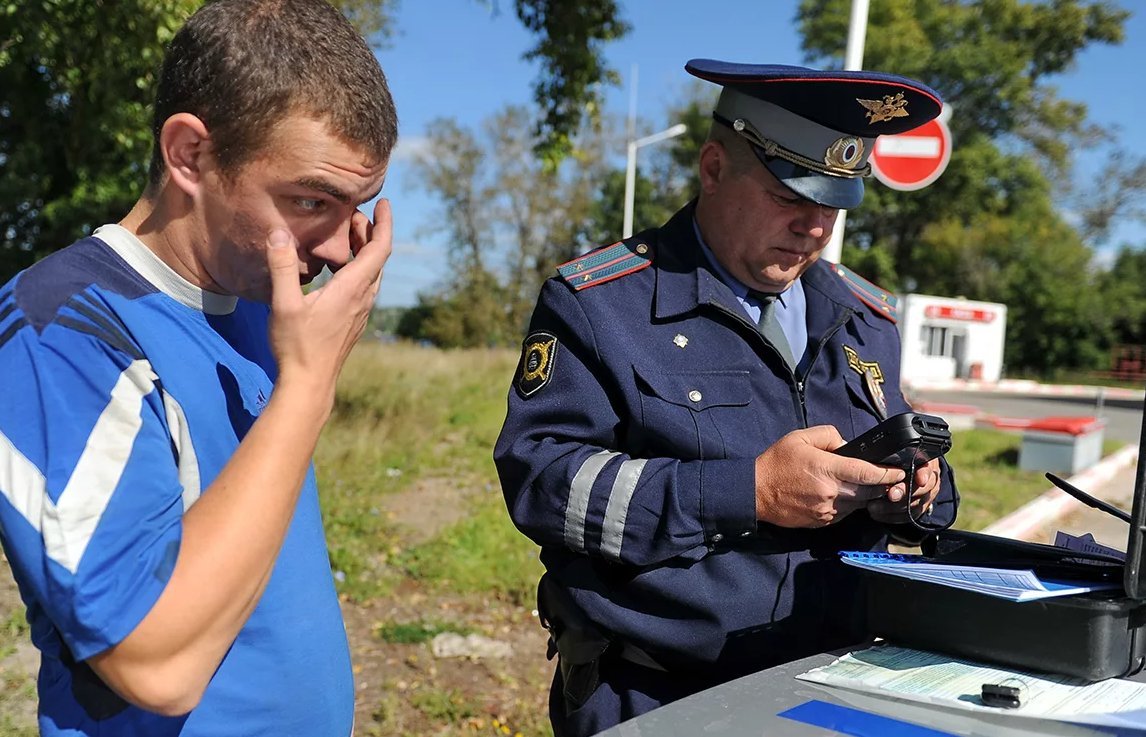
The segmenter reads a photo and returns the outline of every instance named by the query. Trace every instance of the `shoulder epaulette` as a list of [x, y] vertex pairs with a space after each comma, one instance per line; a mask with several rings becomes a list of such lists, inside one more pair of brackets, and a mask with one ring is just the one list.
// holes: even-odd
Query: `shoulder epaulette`
[[833, 268], [847, 286], [861, 302], [869, 307], [878, 315], [894, 323], [897, 323], [897, 308], [898, 298], [893, 294], [881, 288], [861, 277], [853, 271], [840, 264], [834, 264]]
[[622, 241], [590, 252], [557, 267], [557, 271], [576, 291], [610, 281], [643, 269], [651, 265], [653, 256], [651, 247], [642, 242], [626, 242]]

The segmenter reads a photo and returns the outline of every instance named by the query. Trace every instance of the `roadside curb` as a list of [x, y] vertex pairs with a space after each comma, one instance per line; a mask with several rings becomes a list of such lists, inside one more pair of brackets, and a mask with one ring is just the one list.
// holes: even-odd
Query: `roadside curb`
[[1143, 390], [1104, 386], [1043, 384], [1030, 380], [1001, 380], [996, 382], [956, 379], [948, 380], [917, 380], [905, 382], [905, 389], [912, 391], [928, 390], [933, 391], [963, 391], [1038, 396], [1104, 397], [1104, 399], [1143, 400], [1144, 396]]
[[[984, 529], [983, 533], [1012, 539], [1027, 540], [1034, 538], [1041, 529], [1079, 507], [1080, 503], [1069, 495], [1057, 488], [1053, 488], [1044, 494]], [[1125, 447], [1106, 457], [1090, 468], [1068, 479], [1069, 483], [1097, 497], [1102, 498], [1101, 491], [1097, 488], [1110, 481], [1118, 472], [1138, 461], [1139, 447], [1131, 445]]]

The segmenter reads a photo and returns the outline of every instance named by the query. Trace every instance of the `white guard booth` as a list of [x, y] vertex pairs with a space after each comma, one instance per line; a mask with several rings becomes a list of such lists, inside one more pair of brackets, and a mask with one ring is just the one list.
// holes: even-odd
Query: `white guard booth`
[[1001, 377], [1007, 309], [1003, 304], [917, 294], [908, 294], [900, 298], [898, 309], [902, 349], [901, 374], [905, 383], [964, 379], [997, 382]]

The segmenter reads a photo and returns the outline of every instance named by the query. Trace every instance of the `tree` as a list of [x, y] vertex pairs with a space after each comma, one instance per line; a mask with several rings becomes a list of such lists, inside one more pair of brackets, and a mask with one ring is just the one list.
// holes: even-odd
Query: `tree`
[[[716, 97], [710, 84], [694, 84], [685, 90], [683, 101], [667, 110], [665, 120], [672, 124], [684, 123], [686, 132], [663, 145], [641, 150], [634, 189], [633, 233], [663, 224], [673, 213], [699, 193], [698, 161], [700, 148], [706, 141]], [[620, 240], [623, 227], [623, 207], [625, 188], [625, 169], [614, 169], [607, 174], [597, 196], [590, 220], [590, 242], [604, 244]], [[632, 135], [637, 137], [651, 133], [656, 129], [647, 123], [639, 123]], [[615, 145], [623, 152], [625, 142], [618, 140]]]
[[127, 211], [141, 190], [150, 151], [149, 106], [163, 47], [183, 21], [199, 4], [197, 0], [121, 0], [115, 3], [86, 0], [29, 0], [19, 4], [0, 4], [0, 25], [8, 30], [0, 46], [0, 280], [104, 222], [115, 221]]
[[[140, 194], [150, 154], [150, 107], [163, 48], [187, 17], [203, 3], [199, 0], [24, 0], [18, 3], [0, 3], [0, 28], [5, 29], [0, 45], [0, 283], [39, 258], [90, 232], [94, 226], [119, 219]], [[595, 111], [601, 84], [616, 78], [602, 62], [601, 45], [628, 32], [614, 0], [568, 3], [551, 0], [515, 0], [516, 15], [540, 40], [528, 56], [543, 64], [534, 93], [546, 117], [537, 123], [541, 136], [535, 142], [551, 168], [555, 168], [581, 122], [583, 110]], [[332, 0], [378, 46], [392, 39], [397, 0]]]
[[1112, 322], [1112, 342], [1118, 344], [1129, 344], [1146, 346], [1146, 250], [1139, 248], [1135, 249], [1124, 246], [1118, 250], [1113, 262], [1099, 277], [1097, 292], [1105, 305], [1117, 307], [1107, 311]]
[[402, 326], [403, 336], [428, 339], [444, 347], [517, 344], [542, 281], [553, 273], [554, 266], [587, 249], [583, 240], [593, 195], [600, 183], [602, 145], [582, 145], [555, 170], [533, 153], [538, 140], [535, 121], [525, 108], [510, 106], [483, 122], [480, 135], [448, 118], [431, 123], [428, 147], [415, 161], [415, 174], [421, 185], [441, 202], [440, 214], [430, 229], [445, 234], [451, 246], [447, 250], [451, 274], [435, 293], [420, 294], [415, 316]]
[[[1048, 80], [1070, 68], [1078, 54], [1093, 43], [1120, 43], [1127, 13], [1105, 2], [994, 0], [885, 0], [872, 5], [866, 39], [865, 66], [917, 78], [940, 91], [955, 110], [949, 122], [955, 143], [948, 170], [934, 185], [916, 192], [896, 192], [870, 183], [863, 206], [849, 214], [843, 259], [886, 287], [1005, 301], [1011, 308], [1007, 364], [1040, 371], [1094, 359], [1103, 337], [1091, 329], [1077, 330], [1090, 307], [1072, 304], [1071, 294], [1087, 291], [1093, 276], [1086, 244], [1055, 210], [1052, 197], [1064, 193], [1071, 171], [1071, 150], [1097, 141], [1102, 133], [1086, 123], [1086, 105], [1060, 99]], [[809, 62], [822, 66], [840, 66], [845, 48], [850, 0], [802, 0], [798, 17]], [[1069, 351], [1054, 336], [1032, 336], [1036, 330], [1080, 339]]]
[[536, 102], [544, 114], [537, 124], [538, 140], [536, 148], [549, 170], [555, 168], [573, 149], [572, 139], [581, 126], [586, 111], [593, 120], [599, 111], [599, 87], [604, 83], [617, 83], [616, 73], [605, 66], [601, 48], [604, 43], [621, 38], [630, 30], [628, 24], [621, 20], [615, 0], [515, 0], [515, 9], [522, 23], [539, 37], [537, 45], [526, 54], [526, 59], [541, 59], [542, 71], [534, 87]]

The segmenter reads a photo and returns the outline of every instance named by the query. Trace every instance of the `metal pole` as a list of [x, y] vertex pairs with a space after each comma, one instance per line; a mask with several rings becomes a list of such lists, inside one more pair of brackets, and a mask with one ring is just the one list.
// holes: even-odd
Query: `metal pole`
[[[863, 60], [869, 4], [869, 0], [852, 0], [845, 58], [845, 70], [859, 70], [863, 68]], [[846, 220], [846, 210], [840, 210], [832, 234], [822, 256], [825, 260], [835, 263], [840, 263]]]
[[632, 236], [633, 224], [635, 189], [636, 158], [637, 146], [635, 141], [630, 140], [627, 145], [627, 159], [622, 239]]
[[638, 66], [635, 62], [631, 68], [630, 103], [627, 130], [627, 159], [622, 238], [628, 238], [632, 234], [635, 191], [636, 147], [634, 141], [636, 134], [636, 115], [637, 89], [639, 77]]
[[687, 131], [687, 126], [681, 122], [664, 130], [637, 140], [630, 140], [627, 147], [628, 160], [627, 159], [623, 230], [622, 237], [627, 238], [632, 235], [635, 192], [636, 154], [638, 148], [681, 135]]

